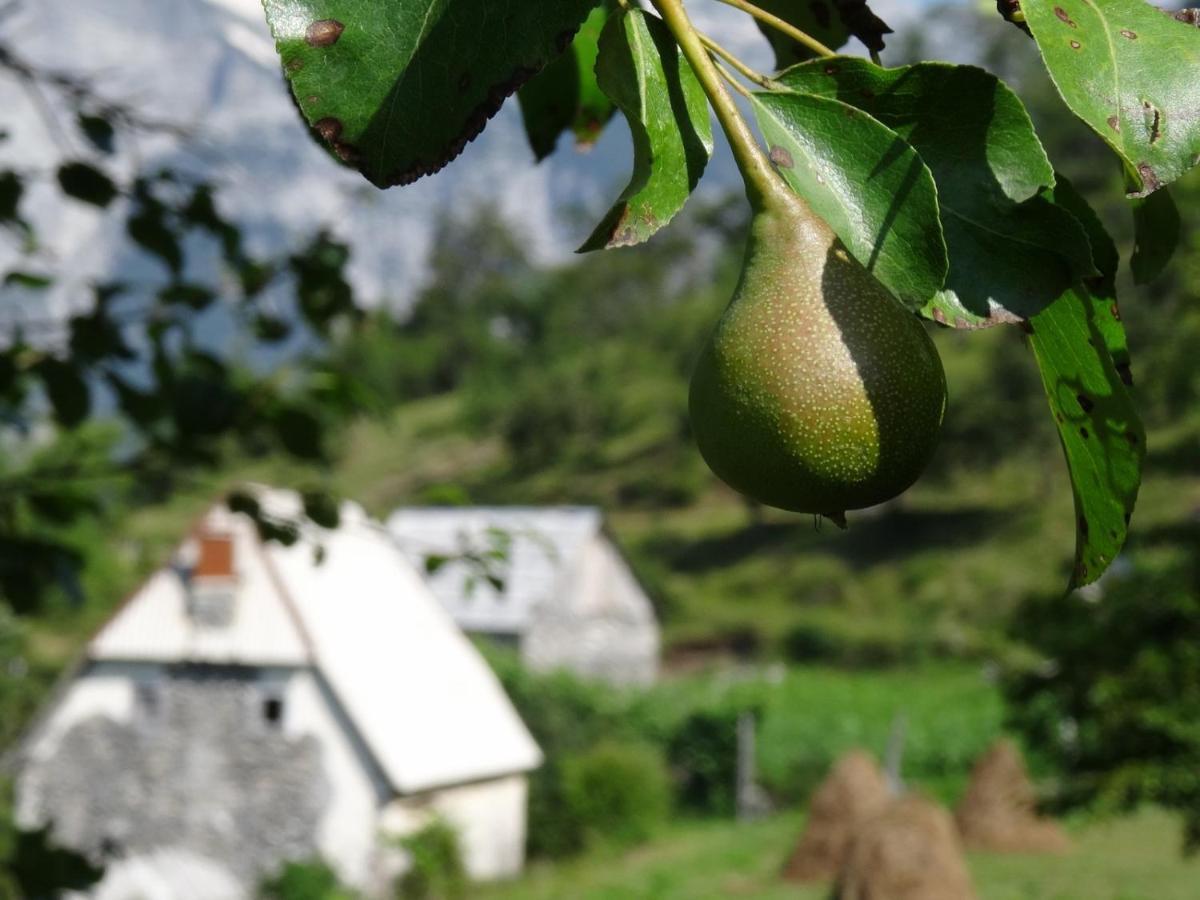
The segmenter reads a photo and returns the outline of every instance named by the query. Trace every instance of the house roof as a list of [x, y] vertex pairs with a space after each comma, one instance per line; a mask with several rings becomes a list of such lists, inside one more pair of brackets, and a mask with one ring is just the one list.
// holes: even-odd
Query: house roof
[[[216, 662], [255, 665], [313, 665], [323, 676], [394, 789], [404, 794], [534, 769], [542, 756], [491, 669], [446, 613], [384, 530], [353, 504], [345, 504], [337, 530], [304, 525], [301, 540], [290, 547], [260, 541], [251, 522], [219, 505], [209, 512], [200, 528], [233, 535], [238, 578], [233, 622], [223, 628], [198, 626], [187, 614], [183, 581], [170, 567], [157, 572], [92, 641], [88, 653], [95, 659]], [[295, 493], [261, 490], [257, 493], [264, 510], [275, 516], [298, 517], [301, 506]]]
[[467, 630], [507, 634], [523, 633], [542, 606], [564, 602], [578, 573], [587, 548], [601, 534], [602, 512], [595, 507], [432, 507], [399, 509], [388, 518], [387, 527], [402, 551], [423, 572], [427, 557], [455, 557], [488, 551], [507, 542], [506, 558], [496, 560], [495, 572], [502, 580], [501, 590], [480, 577], [480, 566], [459, 558], [451, 558], [426, 576], [430, 587], [455, 620]]

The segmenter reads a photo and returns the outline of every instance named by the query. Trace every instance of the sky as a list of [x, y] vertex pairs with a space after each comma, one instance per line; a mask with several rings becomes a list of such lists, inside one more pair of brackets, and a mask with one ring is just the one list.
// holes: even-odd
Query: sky
[[[495, 205], [540, 261], [566, 259], [616, 197], [628, 177], [632, 150], [627, 128], [617, 116], [593, 149], [580, 154], [563, 142], [555, 156], [536, 166], [526, 144], [516, 103], [510, 101], [481, 135], [447, 170], [409, 186], [379, 192], [355, 173], [338, 167], [310, 141], [286, 91], [259, 0], [112, 0], [88, 5], [73, 0], [27, 0], [0, 24], [6, 40], [30, 61], [85, 77], [99, 95], [133, 103], [143, 114], [173, 122], [192, 132], [188, 139], [145, 137], [121, 149], [117, 165], [128, 172], [156, 161], [219, 176], [223, 211], [244, 225], [257, 252], [278, 253], [327, 223], [354, 248], [350, 276], [363, 303], [403, 306], [424, 281], [433, 225], [446, 210], [469, 211], [487, 203]], [[46, 241], [43, 258], [68, 274], [49, 301], [60, 314], [81, 302], [83, 284], [119, 271], [126, 280], [162, 278], [155, 264], [133, 252], [123, 237], [120, 202], [108, 214], [62, 202], [50, 187], [32, 189], [29, 207]], [[87, 148], [68, 136], [54, 134], [21, 85], [0, 79], [0, 102], [5, 104], [11, 139], [0, 145], [0, 163], [51, 172], [58, 159], [86, 156]], [[769, 69], [769, 51], [750, 18], [712, 0], [692, 0], [688, 6], [697, 24], [753, 64]], [[716, 194], [738, 188], [737, 175], [722, 141], [699, 191]], [[899, 0], [875, 0], [871, 5], [899, 31], [921, 4]]]

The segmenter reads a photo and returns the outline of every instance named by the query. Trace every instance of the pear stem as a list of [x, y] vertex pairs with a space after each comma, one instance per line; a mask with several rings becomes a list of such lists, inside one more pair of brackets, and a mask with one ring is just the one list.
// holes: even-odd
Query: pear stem
[[744, 0], [720, 0], [718, 1], [738, 9], [807, 47], [819, 56], [834, 56], [835, 52], [823, 43], [793, 25], [769, 12]]
[[682, 0], [651, 0], [695, 73], [729, 142], [736, 162], [745, 182], [748, 199], [756, 210], [764, 207], [772, 197], [778, 196], [785, 187], [774, 171], [725, 85], [709, 53], [683, 7]]

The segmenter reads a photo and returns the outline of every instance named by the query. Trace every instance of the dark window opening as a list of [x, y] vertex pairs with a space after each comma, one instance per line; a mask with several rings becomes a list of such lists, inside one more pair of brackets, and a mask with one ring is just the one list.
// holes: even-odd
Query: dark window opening
[[142, 681], [136, 683], [135, 693], [137, 705], [145, 717], [152, 718], [158, 714], [160, 707], [160, 685], [153, 682]]
[[278, 726], [282, 722], [283, 712], [283, 701], [281, 698], [273, 697], [265, 700], [263, 704], [263, 717], [266, 722], [272, 725]]

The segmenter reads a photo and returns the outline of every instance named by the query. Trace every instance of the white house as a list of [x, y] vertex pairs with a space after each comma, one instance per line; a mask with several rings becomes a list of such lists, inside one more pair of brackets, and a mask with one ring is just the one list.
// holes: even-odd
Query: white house
[[[617, 683], [645, 684], [654, 680], [659, 666], [660, 634], [653, 606], [603, 526], [602, 512], [594, 507], [433, 507], [398, 509], [386, 523], [399, 546], [426, 575], [430, 587], [463, 630], [516, 646], [527, 666], [542, 670], [561, 668]], [[445, 562], [432, 568], [424, 564], [430, 557]], [[498, 575], [497, 584], [487, 580], [486, 574]]]
[[[323, 857], [351, 884], [379, 895], [405, 863], [394, 839], [439, 816], [456, 828], [467, 872], [480, 880], [514, 875], [522, 868], [526, 817], [526, 773], [540, 765], [541, 754], [492, 672], [382, 528], [349, 504], [336, 531], [307, 526], [294, 546], [262, 542], [251, 520], [217, 505], [204, 516], [170, 565], [154, 573], [89, 643], [85, 661], [48, 708], [22, 746], [17, 784], [19, 818], [29, 826], [50, 823], [58, 841], [109, 863], [98, 895], [111, 900], [244, 897], [259, 878], [289, 859]], [[263, 492], [260, 502], [275, 515], [298, 517], [299, 503], [291, 493]]]

